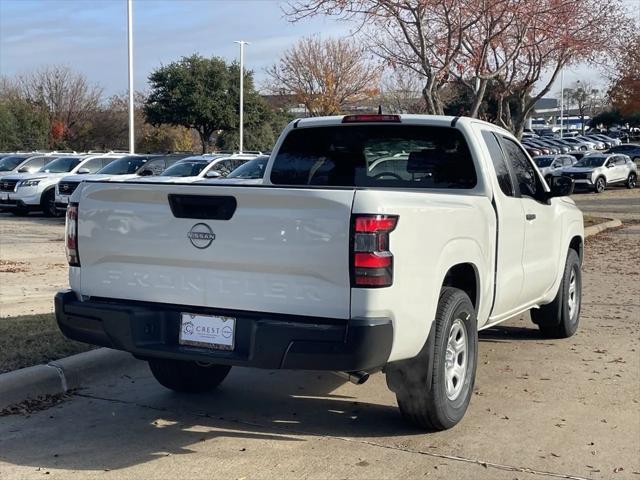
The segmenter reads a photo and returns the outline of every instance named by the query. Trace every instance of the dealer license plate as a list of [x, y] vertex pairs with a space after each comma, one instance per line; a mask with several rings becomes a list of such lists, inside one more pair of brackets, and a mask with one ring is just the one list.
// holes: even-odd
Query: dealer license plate
[[182, 313], [179, 338], [179, 344], [222, 350], [234, 350], [235, 325], [236, 318], [228, 317]]

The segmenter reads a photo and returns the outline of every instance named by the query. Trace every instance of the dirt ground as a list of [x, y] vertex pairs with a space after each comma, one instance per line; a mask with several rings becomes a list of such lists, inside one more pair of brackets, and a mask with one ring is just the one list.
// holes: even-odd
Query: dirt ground
[[[0, 478], [120, 478], [135, 479], [175, 477], [190, 478], [354, 478], [525, 479], [536, 478], [599, 479], [640, 479], [640, 191], [615, 190], [598, 197], [596, 206], [605, 217], [607, 208], [629, 217], [622, 228], [587, 239], [581, 324], [577, 335], [567, 340], [542, 339], [526, 314], [481, 333], [476, 388], [466, 417], [455, 429], [438, 433], [422, 433], [404, 424], [382, 374], [375, 374], [363, 386], [354, 386], [329, 373], [268, 371], [235, 368], [216, 392], [199, 396], [176, 395], [156, 384], [143, 361], [125, 375], [108, 376], [82, 389], [52, 408], [24, 416], [16, 415], [0, 418]], [[32, 244], [22, 241], [3, 248], [1, 259], [25, 261], [25, 249], [40, 256], [42, 241]], [[37, 275], [17, 271], [28, 283], [26, 291], [35, 288]], [[594, 196], [575, 196], [586, 212]]]
[[26, 217], [16, 217], [5, 213], [0, 215], [0, 317], [4, 317], [38, 313], [49, 313], [53, 311], [53, 294], [68, 284], [67, 275], [67, 264], [64, 249], [64, 218], [49, 219], [34, 215]]

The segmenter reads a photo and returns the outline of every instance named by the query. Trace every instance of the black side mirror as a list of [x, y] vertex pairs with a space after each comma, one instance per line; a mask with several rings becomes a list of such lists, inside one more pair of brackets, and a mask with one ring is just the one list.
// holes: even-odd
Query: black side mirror
[[20, 167], [17, 172], [20, 173], [29, 173], [30, 171], [29, 167], [25, 166], [21, 167]]
[[572, 194], [574, 190], [574, 180], [569, 177], [565, 176], [556, 176], [551, 178], [550, 183], [550, 197], [557, 197], [568, 196]]
[[153, 171], [149, 169], [144, 169], [138, 174], [141, 176], [151, 176], [153, 175]]

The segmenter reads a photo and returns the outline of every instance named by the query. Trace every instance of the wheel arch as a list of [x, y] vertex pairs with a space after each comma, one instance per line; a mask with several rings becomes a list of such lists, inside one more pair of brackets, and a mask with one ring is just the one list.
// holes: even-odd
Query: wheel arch
[[569, 243], [569, 249], [575, 250], [578, 255], [581, 265], [583, 261], [584, 249], [584, 241], [581, 235], [574, 235], [571, 239]]
[[448, 269], [444, 276], [441, 287], [450, 287], [457, 288], [465, 292], [469, 297], [477, 313], [480, 299], [480, 280], [477, 266], [471, 262], [465, 262], [453, 265]]

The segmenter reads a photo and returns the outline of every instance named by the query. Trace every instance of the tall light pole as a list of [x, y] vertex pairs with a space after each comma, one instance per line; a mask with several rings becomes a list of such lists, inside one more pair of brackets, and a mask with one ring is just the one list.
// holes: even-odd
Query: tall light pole
[[133, 38], [132, 23], [133, 19], [132, 0], [127, 0], [128, 37], [128, 82], [129, 104], [129, 150], [131, 154], [135, 153], [134, 115], [134, 100], [133, 77]]
[[564, 105], [564, 68], [562, 68], [561, 71], [561, 95], [560, 116], [560, 138], [564, 137], [563, 136], [563, 129]]
[[244, 77], [244, 46], [250, 43], [245, 41], [241, 40], [233, 42], [240, 45], [240, 78], [239, 101], [239, 153], [243, 153], [243, 131], [244, 95], [243, 91]]

